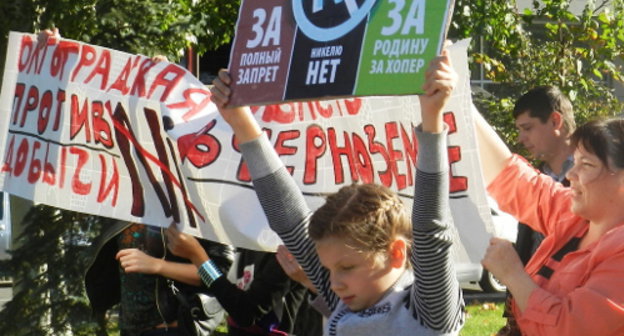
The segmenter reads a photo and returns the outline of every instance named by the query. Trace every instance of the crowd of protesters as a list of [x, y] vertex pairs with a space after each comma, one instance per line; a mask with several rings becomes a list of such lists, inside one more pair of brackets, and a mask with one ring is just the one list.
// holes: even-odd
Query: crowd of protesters
[[[451, 256], [453, 222], [449, 212], [448, 161], [446, 149], [446, 128], [441, 113], [458, 79], [446, 50], [430, 64], [420, 101], [422, 123], [416, 128], [419, 146], [412, 214], [408, 213], [395, 192], [376, 184], [353, 184], [327, 197], [326, 203], [313, 212], [247, 107], [228, 108], [231, 78], [224, 69], [213, 82], [212, 99], [236, 136], [253, 180], [254, 187], [270, 225], [285, 244], [289, 258], [278, 258], [276, 254], [239, 250], [232, 282], [227, 277], [230, 262], [227, 245], [220, 247], [219, 255], [209, 246], [171, 226], [166, 232], [153, 232], [141, 225], [126, 224], [103, 240], [116, 243], [104, 263], [117, 265], [116, 286], [121, 286], [122, 335], [183, 335], [174, 317], [162, 319], [158, 298], [151, 290], [160, 279], [172, 279], [213, 295], [229, 315], [227, 324], [231, 335], [313, 335], [322, 333], [326, 335], [458, 335], [465, 321], [464, 303]], [[553, 94], [562, 97], [555, 87], [539, 87], [518, 100], [514, 114], [522, 143], [535, 159], [543, 161], [542, 173], [520, 156], [512, 153], [484, 118], [473, 108], [485, 187], [503, 209], [542, 237], [537, 241], [529, 237], [528, 255], [518, 251], [511, 242], [493, 237], [482, 260], [483, 266], [505, 285], [511, 294], [508, 307], [511, 327], [500, 333], [508, 335], [624, 335], [624, 163], [624, 119], [593, 120], [575, 129], [569, 100], [553, 103]], [[93, 309], [108, 309], [113, 302], [98, 303], [109, 298], [97, 289], [89, 291]], [[301, 316], [314, 316], [310, 327], [296, 328]], [[326, 316], [306, 314], [308, 303]], [[536, 97], [542, 95], [550, 105], [542, 115], [543, 104]], [[41, 37], [58, 36], [58, 31], [45, 31]], [[288, 259], [297, 267], [289, 269]], [[87, 280], [103, 280], [98, 275]], [[135, 279], [134, 274], [150, 275]]]

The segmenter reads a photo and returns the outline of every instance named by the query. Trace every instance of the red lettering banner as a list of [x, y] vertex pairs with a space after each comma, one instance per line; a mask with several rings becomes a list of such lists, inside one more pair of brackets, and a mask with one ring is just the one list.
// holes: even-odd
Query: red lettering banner
[[[269, 250], [274, 249], [280, 241], [266, 224], [232, 132], [217, 113], [206, 87], [183, 68], [167, 62], [156, 63], [148, 58], [69, 40], [53, 41], [43, 48], [36, 48], [35, 35], [11, 32], [0, 101], [0, 189], [19, 196], [56, 207], [165, 227], [174, 221], [191, 234], [244, 247]], [[380, 183], [394, 189], [410, 204], [418, 147], [413, 128], [419, 123], [419, 104], [416, 96], [374, 97], [302, 102], [254, 107], [253, 111], [312, 207], [320, 206], [323, 195], [355, 182]], [[444, 117], [450, 129], [449, 146], [452, 210], [457, 222], [458, 258], [478, 262], [492, 230], [478, 161], [470, 111], [471, 103], [466, 56], [467, 42], [451, 46], [453, 62], [460, 73], [462, 83], [452, 95]]]

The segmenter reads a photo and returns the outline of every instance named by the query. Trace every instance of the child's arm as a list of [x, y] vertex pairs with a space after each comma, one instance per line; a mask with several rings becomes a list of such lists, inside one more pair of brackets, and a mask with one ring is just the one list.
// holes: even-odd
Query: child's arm
[[[276, 297], [283, 298], [290, 294], [295, 295], [299, 294], [303, 295], [303, 287], [293, 288], [291, 281], [281, 269], [273, 253], [265, 253], [262, 258], [256, 261], [255, 269], [252, 282], [247, 289], [238, 288], [235, 284], [230, 282], [225, 274], [228, 270], [223, 270], [219, 276], [205, 284], [236, 324], [242, 327], [249, 327], [259, 322], [273, 310], [273, 302]], [[213, 260], [204, 249], [196, 238], [188, 234], [178, 231], [173, 223], [166, 231], [169, 250], [176, 255], [191, 260], [194, 265], [189, 264], [194, 270], [195, 275], [197, 275], [197, 269], [209, 260]], [[245, 255], [260, 254], [261, 252], [242, 251]]]
[[457, 81], [457, 74], [452, 67], [447, 50], [444, 50], [441, 56], [432, 60], [425, 74], [425, 82], [423, 86], [424, 93], [419, 96], [421, 109], [422, 125], [422, 131], [429, 133], [440, 133], [444, 130], [443, 117], [442, 115], [444, 107], [448, 101]]
[[194, 264], [176, 262], [153, 257], [136, 248], [121, 249], [115, 256], [126, 273], [156, 274], [177, 281], [194, 286], [201, 286], [201, 281], [197, 273], [197, 269]]
[[442, 116], [444, 105], [448, 100], [458, 77], [450, 64], [449, 56], [445, 51], [442, 56], [437, 58], [432, 62], [426, 75], [426, 82], [423, 88], [425, 93], [420, 96], [422, 119], [421, 129], [417, 130], [419, 148], [412, 219], [413, 225], [413, 240], [411, 261], [415, 278], [412, 300], [417, 316], [431, 329], [447, 332], [457, 331], [463, 322], [463, 299], [456, 276], [451, 255], [452, 239], [452, 219], [449, 206], [449, 170], [446, 141], [446, 132]]
[[254, 188], [256, 192], [272, 230], [276, 232], [295, 257], [321, 295], [332, 309], [338, 302], [338, 298], [330, 289], [328, 272], [321, 266], [313, 243], [309, 238], [307, 231], [308, 224], [312, 212], [308, 207], [300, 190], [280, 159], [247, 107], [233, 108], [227, 107], [231, 93], [230, 85], [231, 79], [227, 71], [221, 70], [211, 90], [213, 100], [225, 120], [232, 128], [240, 145], [240, 149], [253, 180]]

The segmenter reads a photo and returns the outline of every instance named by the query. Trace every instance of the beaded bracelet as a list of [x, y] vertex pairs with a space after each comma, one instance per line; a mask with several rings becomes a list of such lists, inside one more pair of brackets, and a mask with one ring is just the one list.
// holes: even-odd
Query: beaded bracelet
[[201, 279], [207, 287], [210, 287], [214, 281], [218, 278], [223, 275], [211, 259], [203, 263], [199, 269], [198, 272]]

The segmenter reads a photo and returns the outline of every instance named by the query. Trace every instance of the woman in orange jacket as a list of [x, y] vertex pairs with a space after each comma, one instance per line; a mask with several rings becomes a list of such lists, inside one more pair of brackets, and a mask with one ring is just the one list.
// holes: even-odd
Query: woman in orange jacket
[[525, 268], [509, 241], [493, 238], [482, 261], [483, 266], [507, 286], [513, 297], [512, 310], [523, 335], [624, 335], [624, 119], [616, 119], [590, 122], [578, 128], [572, 136], [575, 166], [566, 174], [571, 184], [569, 189], [541, 174], [522, 158], [512, 153], [480, 115], [475, 112], [482, 167], [489, 191], [502, 209], [547, 236]]

